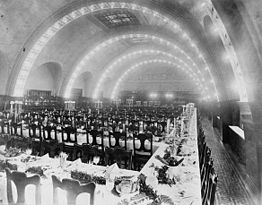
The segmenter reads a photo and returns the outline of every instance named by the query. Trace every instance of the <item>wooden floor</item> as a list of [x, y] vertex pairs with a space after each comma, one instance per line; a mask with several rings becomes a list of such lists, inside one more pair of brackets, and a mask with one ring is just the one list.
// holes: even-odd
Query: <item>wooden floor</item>
[[206, 119], [202, 119], [202, 124], [205, 132], [207, 145], [211, 148], [212, 152], [212, 157], [214, 161], [214, 165], [216, 172], [218, 176], [218, 184], [216, 196], [216, 204], [219, 205], [251, 205], [256, 204], [252, 199], [249, 193], [245, 187], [246, 187], [242, 177], [239, 171], [234, 167], [237, 167], [236, 163], [233, 159], [230, 149], [228, 152], [229, 147], [226, 147], [222, 144], [221, 139], [217, 131], [212, 127], [211, 122]]

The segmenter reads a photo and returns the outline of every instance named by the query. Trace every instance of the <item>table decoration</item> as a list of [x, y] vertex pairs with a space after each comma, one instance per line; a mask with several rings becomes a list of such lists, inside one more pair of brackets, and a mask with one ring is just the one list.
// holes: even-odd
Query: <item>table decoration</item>
[[60, 163], [60, 167], [63, 168], [64, 168], [66, 164], [66, 160], [68, 156], [69, 155], [63, 152], [62, 151], [59, 155]]
[[13, 163], [8, 162], [8, 160], [0, 160], [0, 171], [4, 171], [6, 169], [4, 168], [9, 168], [11, 170], [18, 170], [18, 166], [15, 164], [11, 164]]
[[161, 168], [159, 167], [155, 167], [155, 169], [158, 173], [158, 174], [157, 178], [159, 183], [162, 184], [169, 184], [167, 185], [171, 186], [175, 184], [177, 183], [175, 181], [173, 175], [170, 175], [168, 171], [169, 167], [167, 166], [162, 166]]
[[191, 156], [192, 152], [192, 148], [187, 146], [179, 145], [181, 146], [178, 146], [177, 152], [177, 156]]
[[19, 137], [14, 135], [10, 135], [7, 139], [6, 144], [6, 149], [15, 148], [19, 149], [24, 152], [30, 147], [32, 143], [32, 139], [31, 138]]
[[157, 197], [157, 192], [150, 186], [146, 184], [146, 178], [147, 178], [144, 174], [140, 174], [138, 178], [139, 182], [138, 180], [140, 188], [140, 192], [144, 193], [151, 199], [153, 199], [153, 201], [157, 199], [158, 195]]
[[171, 198], [165, 195], [158, 195], [156, 191], [150, 186], [149, 187], [146, 183], [146, 178], [147, 178], [144, 174], [140, 174], [138, 178], [139, 178], [140, 193], [143, 193], [151, 200], [150, 203], [145, 203], [147, 204], [156, 205], [160, 205], [164, 203], [166, 204], [173, 205], [175, 205], [174, 204]]
[[41, 176], [45, 175], [44, 174], [44, 171], [41, 166], [38, 166], [34, 167], [30, 167], [25, 171], [26, 173], [29, 172], [33, 174], [37, 174]]
[[150, 198], [144, 194], [146, 193], [139, 193], [135, 194], [136, 195], [130, 197], [130, 199], [127, 199], [125, 198], [118, 203], [117, 205], [149, 205], [149, 204], [151, 205], [153, 201], [152, 199], [148, 199]]
[[172, 137], [165, 137], [165, 143], [168, 144], [174, 144], [174, 138]]
[[177, 166], [183, 162], [184, 158], [179, 159], [179, 158], [171, 156], [172, 155], [166, 154], [165, 154], [163, 158], [161, 156], [157, 155], [154, 157], [163, 163], [164, 164], [168, 166], [173, 166], [173, 167]]
[[24, 163], [32, 162], [36, 161], [39, 157], [34, 156], [30, 155], [26, 155], [25, 157], [21, 157], [21, 162]]
[[6, 157], [15, 157], [21, 154], [22, 152], [20, 148], [11, 147], [7, 149], [6, 150], [6, 151], [4, 155]]
[[75, 171], [71, 171], [71, 178], [74, 179], [75, 179], [81, 182], [82, 183], [90, 183], [92, 180], [92, 176], [86, 173], [80, 171], [74, 170]]

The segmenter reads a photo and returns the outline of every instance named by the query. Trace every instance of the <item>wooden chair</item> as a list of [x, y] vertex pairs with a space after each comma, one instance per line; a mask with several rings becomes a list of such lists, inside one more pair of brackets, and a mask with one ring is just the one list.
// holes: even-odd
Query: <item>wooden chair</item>
[[61, 181], [55, 176], [53, 174], [52, 178], [53, 186], [53, 203], [54, 205], [58, 204], [57, 189], [57, 188], [61, 188], [61, 189], [66, 191], [67, 193], [67, 205], [75, 205], [77, 196], [82, 193], [89, 193], [90, 195], [90, 200], [89, 204], [92, 205], [94, 204], [94, 199], [95, 187], [96, 187], [95, 183], [92, 182], [84, 185], [80, 185], [80, 184], [78, 181], [70, 179], [64, 179]]
[[210, 160], [209, 158], [207, 162], [206, 162], [204, 171], [201, 173], [201, 187], [205, 187], [207, 183], [208, 179], [210, 173], [212, 168], [213, 168], [213, 161], [210, 157]]
[[51, 158], [53, 158], [59, 154], [63, 149], [63, 145], [62, 143], [58, 143], [57, 134], [57, 130], [55, 126], [51, 126], [47, 125], [48, 126], [43, 126], [43, 138], [41, 150], [41, 156], [46, 154], [47, 152]]
[[215, 173], [214, 168], [212, 168], [209, 174], [207, 186], [206, 185], [203, 191], [202, 189], [202, 204], [205, 205], [214, 205], [215, 199], [215, 195], [217, 184], [217, 175]]
[[205, 171], [207, 167], [206, 165], [209, 161], [211, 157], [211, 149], [207, 147], [206, 152], [204, 154], [202, 164], [200, 168], [200, 171], [201, 176], [202, 178], [203, 174]]
[[29, 136], [32, 140], [32, 145], [31, 143], [32, 149], [32, 155], [39, 155], [41, 151], [42, 147], [41, 149], [42, 143], [42, 138], [41, 125], [39, 125], [32, 123], [33, 124], [29, 124]]
[[64, 127], [66, 128], [62, 128], [62, 134], [63, 152], [64, 152], [68, 154], [68, 160], [70, 161], [74, 161], [75, 159], [75, 146], [77, 143], [77, 132], [76, 128], [70, 127]]
[[[112, 132], [114, 133], [109, 133], [109, 146], [110, 148], [123, 147], [120, 145], [120, 140], [124, 140], [124, 146], [123, 148], [126, 150], [127, 148], [127, 139], [126, 134], [125, 132], [119, 133], [121, 132]], [[115, 141], [115, 143], [113, 146], [112, 140], [113, 142], [113, 137]]]
[[[91, 136], [93, 140], [92, 143], [90, 143], [88, 137], [87, 140], [88, 144], [89, 144], [97, 149], [97, 155], [100, 156], [100, 165], [101, 163], [103, 164], [105, 159], [104, 146], [104, 140], [103, 131], [91, 130], [89, 133]], [[99, 138], [101, 139], [101, 143], [98, 143], [97, 139]]]
[[[36, 205], [40, 205], [41, 203], [41, 194], [40, 181], [40, 177], [39, 175], [35, 175], [30, 177], [27, 177], [25, 173], [15, 171], [11, 172], [10, 169], [6, 168], [5, 171], [6, 171], [7, 183], [7, 199], [9, 204], [25, 205], [25, 189], [27, 185], [32, 184], [36, 186], [35, 197], [35, 203]], [[16, 187], [17, 191], [17, 200], [18, 201], [14, 202], [12, 191], [11, 181], [13, 181]]]
[[127, 150], [119, 148], [110, 148], [106, 147], [105, 152], [105, 159], [106, 165], [110, 165], [115, 163], [116, 162], [120, 168], [123, 168], [131, 170], [132, 166], [132, 150]]
[[200, 170], [202, 166], [204, 161], [204, 157], [206, 154], [208, 148], [205, 142], [204, 143], [202, 146], [201, 150], [199, 150], [199, 162]]
[[[153, 135], [149, 133], [147, 133], [145, 134], [134, 135], [133, 137], [133, 141], [134, 157], [133, 156], [134, 169], [137, 170], [141, 169], [143, 165], [147, 162], [152, 155], [153, 153]], [[149, 149], [147, 149], [145, 143], [147, 140], [150, 144], [149, 145]], [[137, 147], [136, 143], [137, 140], [140, 144], [140, 145], [141, 146]]]

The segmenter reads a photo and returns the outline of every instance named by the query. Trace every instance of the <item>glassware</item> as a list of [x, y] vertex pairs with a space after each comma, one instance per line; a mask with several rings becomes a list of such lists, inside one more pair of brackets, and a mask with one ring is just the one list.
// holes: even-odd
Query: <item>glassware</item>
[[155, 173], [155, 169], [156, 168], [152, 167], [149, 174], [147, 175], [145, 183], [153, 188], [157, 187], [158, 185], [158, 181], [157, 177]]
[[60, 160], [60, 166], [63, 170], [64, 166], [65, 168], [66, 160], [68, 156], [66, 153], [62, 152], [61, 152], [59, 156]]
[[114, 178], [113, 177], [109, 177], [107, 178], [106, 179], [106, 189], [109, 193], [110, 192], [113, 190], [114, 186]]
[[28, 155], [31, 155], [32, 153], [32, 149], [26, 149], [25, 153]]
[[94, 156], [93, 161], [96, 166], [98, 164], [100, 160], [100, 157], [98, 156]]

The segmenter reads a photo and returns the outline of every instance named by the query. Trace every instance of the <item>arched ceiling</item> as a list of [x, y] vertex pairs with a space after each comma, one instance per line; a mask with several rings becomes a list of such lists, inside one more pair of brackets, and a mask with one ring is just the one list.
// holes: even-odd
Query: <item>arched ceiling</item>
[[[209, 96], [209, 100], [247, 100], [244, 76], [226, 29], [211, 1], [205, 0], [198, 1], [188, 0], [163, 0], [159, 1], [153, 0], [128, 1], [122, 0], [101, 0], [97, 1], [79, 0], [67, 4], [61, 0], [61, 7], [55, 10], [41, 23], [35, 29], [24, 44], [25, 51], [17, 56], [16, 62], [12, 70], [7, 88], [7, 92], [15, 96], [21, 96], [25, 91], [25, 84], [32, 70], [47, 62], [56, 62], [62, 65], [62, 82], [57, 90], [60, 96], [69, 97], [76, 80], [82, 73], [89, 72], [93, 75], [92, 84], [94, 91], [104, 89], [103, 80], [109, 77], [115, 83], [119, 77], [118, 72], [123, 72], [139, 61], [152, 59], [159, 55], [162, 59], [177, 62], [184, 66], [189, 73], [198, 83], [199, 88], [204, 88], [203, 97]], [[142, 53], [148, 49], [161, 51], [166, 53]], [[232, 89], [233, 86], [228, 83], [229, 81], [239, 85], [238, 92]], [[213, 27], [218, 28], [218, 37], [211, 32]], [[227, 62], [223, 57], [229, 55], [234, 59]], [[187, 85], [187, 79], [182, 79], [181, 84]], [[88, 97], [97, 96], [90, 92]], [[111, 75], [107, 70], [114, 73]], [[137, 56], [131, 54], [136, 52]]]

